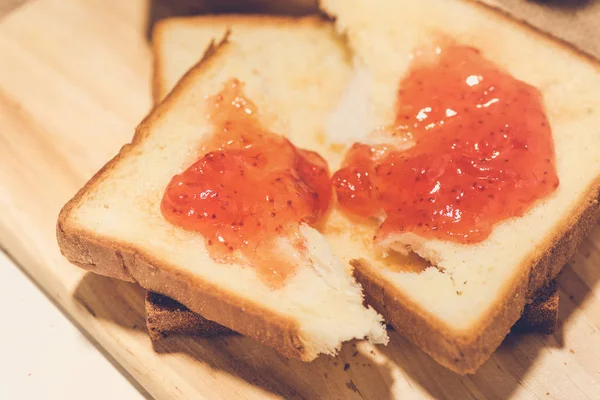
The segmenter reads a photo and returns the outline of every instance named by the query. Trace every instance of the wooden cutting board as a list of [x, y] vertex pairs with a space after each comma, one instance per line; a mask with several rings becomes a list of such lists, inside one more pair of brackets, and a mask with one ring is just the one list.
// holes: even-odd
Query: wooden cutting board
[[[461, 377], [445, 369], [393, 332], [388, 347], [375, 347], [359, 342], [346, 344], [338, 357], [322, 357], [310, 364], [287, 359], [245, 337], [229, 337], [208, 339], [174, 338], [153, 347], [144, 328], [143, 291], [135, 285], [88, 274], [64, 261], [58, 250], [54, 232], [57, 213], [70, 196], [130, 138], [137, 123], [150, 108], [150, 56], [146, 35], [149, 21], [166, 5], [140, 0], [31, 0], [0, 20], [0, 232], [0, 244], [64, 312], [150, 394], [159, 399], [218, 398], [229, 399], [295, 398], [368, 399], [408, 398], [491, 399], [499, 398], [548, 399], [600, 398], [600, 235], [598, 227], [558, 279], [561, 292], [560, 327], [554, 335], [511, 335], [476, 375]], [[303, 12], [310, 0], [302, 3], [294, 12]]]

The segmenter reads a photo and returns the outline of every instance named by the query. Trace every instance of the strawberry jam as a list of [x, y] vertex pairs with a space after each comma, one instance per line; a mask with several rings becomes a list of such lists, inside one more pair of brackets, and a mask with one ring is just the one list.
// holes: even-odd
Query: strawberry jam
[[214, 127], [214, 133], [199, 151], [200, 158], [182, 173], [173, 177], [166, 189], [161, 206], [162, 213], [168, 221], [184, 228], [200, 232], [204, 237], [210, 255], [217, 261], [249, 264], [256, 268], [263, 279], [272, 287], [280, 286], [294, 270], [294, 264], [277, 246], [277, 242], [283, 235], [297, 251], [303, 251], [304, 243], [298, 231], [299, 223], [315, 223], [326, 213], [332, 192], [327, 163], [316, 153], [296, 148], [289, 140], [265, 129], [260, 123], [255, 105], [244, 96], [241, 83], [235, 79], [228, 82], [219, 94], [208, 98], [209, 110], [208, 119]]
[[450, 44], [428, 51], [418, 52], [413, 59], [409, 72], [399, 83], [395, 122], [384, 130], [389, 134], [388, 145], [355, 144], [348, 152], [341, 169], [334, 174], [333, 183], [341, 208], [359, 216], [384, 218], [375, 239], [381, 239], [392, 233], [411, 232], [423, 237], [466, 243], [479, 242], [488, 237], [496, 223], [508, 218], [522, 216], [536, 200], [546, 197], [558, 187], [559, 181], [556, 170], [552, 136], [540, 93], [536, 88], [516, 79], [482, 56], [477, 49], [454, 44]]

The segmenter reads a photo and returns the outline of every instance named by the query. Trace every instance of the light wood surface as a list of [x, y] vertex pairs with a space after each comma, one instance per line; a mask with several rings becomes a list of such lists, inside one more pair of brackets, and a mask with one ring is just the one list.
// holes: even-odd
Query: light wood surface
[[448, 371], [392, 332], [390, 346], [376, 348], [361, 342], [346, 344], [337, 358], [323, 357], [310, 364], [286, 359], [244, 337], [228, 337], [208, 339], [174, 338], [153, 348], [144, 327], [143, 291], [135, 285], [87, 274], [65, 261], [58, 252], [54, 231], [57, 212], [73, 193], [131, 137], [134, 127], [150, 108], [150, 56], [145, 35], [154, 4], [141, 0], [35, 0], [26, 3], [0, 21], [0, 223], [0, 244], [63, 310], [157, 399], [220, 398], [226, 399], [303, 398], [352, 399], [422, 398], [477, 399], [515, 398], [524, 399], [559, 399], [600, 398], [600, 229], [596, 228], [558, 280], [561, 289], [560, 326], [555, 335], [511, 335], [476, 375], [462, 377]]
[[0, 0], [0, 18], [4, 17], [3, 16], [8, 14], [16, 9], [21, 5], [25, 3], [26, 0]]

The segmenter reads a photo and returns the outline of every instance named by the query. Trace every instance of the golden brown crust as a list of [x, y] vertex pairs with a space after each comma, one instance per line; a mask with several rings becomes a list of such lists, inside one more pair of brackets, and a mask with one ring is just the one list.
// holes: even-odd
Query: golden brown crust
[[558, 321], [559, 292], [556, 282], [552, 281], [549, 285], [541, 289], [536, 295], [536, 299], [530, 303], [526, 304], [523, 314], [511, 330], [514, 332], [536, 332], [550, 335], [555, 331]]
[[500, 296], [489, 312], [472, 331], [458, 334], [420, 308], [388, 282], [381, 279], [371, 267], [359, 261], [353, 261], [354, 275], [363, 288], [367, 302], [387, 320], [394, 328], [441, 364], [452, 370], [461, 374], [474, 373], [481, 364], [486, 361], [499, 345], [523, 312], [526, 302], [542, 287], [548, 284], [558, 273], [595, 225], [600, 215], [598, 199], [600, 191], [600, 182], [595, 182], [581, 201], [581, 206], [565, 219], [562, 229], [558, 229], [536, 253], [532, 255], [532, 262], [523, 264], [520, 268], [521, 272], [507, 288], [505, 294]]
[[98, 274], [137, 282], [148, 290], [166, 295], [184, 304], [190, 309], [237, 332], [253, 338], [286, 356], [308, 361], [317, 357], [314, 349], [304, 346], [297, 322], [266, 309], [260, 305], [225, 290], [142, 252], [132, 246], [106, 239], [91, 232], [79, 229], [71, 223], [70, 215], [73, 210], [111, 171], [121, 160], [134, 150], [137, 144], [147, 136], [153, 123], [160, 118], [164, 112], [173, 107], [177, 98], [191, 80], [194, 80], [217, 59], [217, 54], [226, 54], [229, 48], [226, 36], [221, 43], [209, 49], [202, 60], [187, 73], [163, 102], [156, 107], [141, 123], [138, 127], [132, 143], [123, 147], [120, 152], [89, 180], [85, 185], [61, 210], [57, 223], [57, 240], [62, 254], [73, 263]]
[[235, 333], [229, 329], [215, 322], [204, 318], [198, 314], [193, 312], [181, 304], [165, 296], [148, 291], [145, 302], [146, 322], [148, 331], [152, 340], [160, 340], [172, 335], [189, 335], [206, 337], [220, 335], [227, 335]]

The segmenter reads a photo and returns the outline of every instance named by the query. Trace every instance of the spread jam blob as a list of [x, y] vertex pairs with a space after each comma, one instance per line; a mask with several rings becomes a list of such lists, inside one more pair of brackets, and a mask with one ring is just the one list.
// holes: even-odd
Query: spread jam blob
[[477, 49], [455, 44], [449, 44], [415, 56], [408, 73], [399, 83], [395, 122], [384, 130], [389, 136], [389, 145], [354, 144], [347, 154], [341, 169], [334, 174], [333, 182], [341, 208], [349, 212], [363, 217], [377, 217], [383, 219], [375, 239], [382, 239], [391, 233], [411, 232], [423, 237], [473, 244], [487, 238], [497, 222], [522, 215], [536, 201], [552, 193], [560, 185], [556, 170], [551, 129], [544, 110], [541, 94], [536, 88], [516, 79], [482, 56]]
[[167, 220], [183, 228], [200, 232], [204, 237], [210, 255], [217, 261], [245, 263], [253, 266], [270, 286], [281, 285], [287, 276], [294, 271], [295, 265], [278, 245], [278, 240], [285, 237], [295, 250], [302, 251], [304, 243], [298, 231], [299, 223], [316, 223], [327, 211], [332, 193], [327, 162], [316, 153], [296, 148], [289, 140], [264, 128], [259, 121], [256, 106], [244, 96], [241, 83], [233, 78], [216, 96], [208, 98], [209, 111], [208, 118], [214, 128], [214, 134], [202, 147], [199, 153], [200, 158], [185, 171], [173, 177], [166, 189], [161, 205], [161, 211]]

